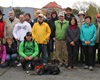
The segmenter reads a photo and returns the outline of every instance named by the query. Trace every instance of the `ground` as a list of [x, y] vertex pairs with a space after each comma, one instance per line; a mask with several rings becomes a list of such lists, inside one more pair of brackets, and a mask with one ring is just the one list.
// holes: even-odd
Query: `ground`
[[81, 67], [76, 70], [69, 70], [65, 68], [60, 68], [61, 72], [59, 75], [40, 75], [42, 76], [38, 75], [28, 75], [25, 70], [24, 72], [21, 67], [14, 67], [16, 68], [13, 67], [9, 68], [9, 67], [4, 69], [0, 68], [0, 80], [99, 80], [100, 76], [99, 77], [100, 71], [100, 67], [95, 67], [94, 71], [84, 70], [83, 67]]

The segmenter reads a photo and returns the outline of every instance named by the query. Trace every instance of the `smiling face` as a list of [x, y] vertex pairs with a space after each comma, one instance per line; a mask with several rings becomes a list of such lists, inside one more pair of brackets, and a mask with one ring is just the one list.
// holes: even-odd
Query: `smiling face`
[[90, 18], [86, 18], [85, 20], [86, 24], [90, 24], [91, 21]]
[[73, 18], [71, 21], [71, 25], [75, 25], [75, 20]]

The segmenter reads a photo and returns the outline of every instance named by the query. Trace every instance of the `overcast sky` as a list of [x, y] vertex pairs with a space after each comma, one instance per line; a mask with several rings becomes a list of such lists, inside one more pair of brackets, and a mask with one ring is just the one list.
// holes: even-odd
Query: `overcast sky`
[[73, 3], [79, 1], [91, 1], [97, 3], [99, 6], [100, 4], [100, 0], [0, 0], [0, 6], [7, 7], [11, 6], [16, 7], [30, 7], [41, 8], [45, 5], [51, 1], [55, 1], [56, 2], [64, 8], [68, 7], [72, 7]]

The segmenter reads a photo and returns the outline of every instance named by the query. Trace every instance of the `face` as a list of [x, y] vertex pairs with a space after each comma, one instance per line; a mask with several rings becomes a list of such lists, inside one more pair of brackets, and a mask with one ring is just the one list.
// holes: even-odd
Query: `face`
[[89, 18], [86, 18], [85, 20], [86, 24], [90, 24], [90, 22], [91, 22]]
[[39, 15], [38, 20], [39, 22], [43, 22], [44, 18], [40, 16]]
[[3, 16], [0, 14], [0, 18], [1, 20]]
[[73, 18], [71, 21], [71, 25], [75, 25], [75, 20]]
[[20, 15], [19, 18], [20, 22], [24, 22], [25, 20], [25, 19], [24, 15]]
[[28, 21], [30, 20], [30, 17], [27, 15], [25, 15], [25, 20]]
[[80, 15], [79, 16], [80, 19], [84, 19], [84, 17], [82, 14]]
[[66, 13], [68, 15], [70, 15], [72, 12], [69, 10], [67, 10]]
[[10, 44], [12, 44], [12, 39], [7, 39], [7, 43]]
[[47, 19], [49, 19], [51, 18], [51, 14], [47, 14], [46, 18], [47, 16]]
[[13, 19], [14, 17], [14, 13], [15, 12], [11, 11], [9, 13], [9, 18]]
[[55, 18], [56, 18], [56, 14], [52, 14], [52, 17]]
[[36, 12], [36, 16], [39, 17], [37, 16], [41, 13], [40, 12]]
[[97, 21], [100, 22], [100, 18], [97, 18]]
[[62, 21], [64, 20], [64, 16], [59, 16], [59, 20]]
[[32, 37], [33, 36], [26, 36], [26, 40], [29, 41], [31, 41]]

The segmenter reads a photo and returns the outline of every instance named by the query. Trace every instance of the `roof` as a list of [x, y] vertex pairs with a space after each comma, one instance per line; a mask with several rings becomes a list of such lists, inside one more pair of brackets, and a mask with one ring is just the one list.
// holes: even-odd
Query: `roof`
[[59, 8], [59, 5], [55, 2], [49, 2], [48, 4], [43, 7], [44, 8]]

